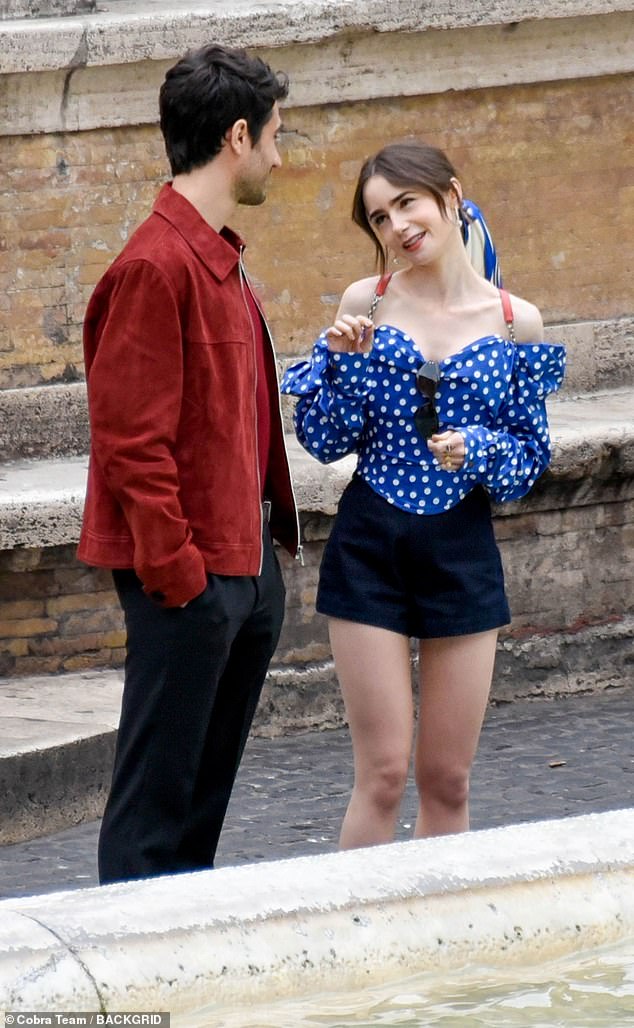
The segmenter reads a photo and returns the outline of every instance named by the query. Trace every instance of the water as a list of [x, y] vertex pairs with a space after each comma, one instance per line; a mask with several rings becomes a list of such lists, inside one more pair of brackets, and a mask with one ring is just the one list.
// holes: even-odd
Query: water
[[210, 1006], [185, 1022], [192, 1028], [394, 1028], [517, 1028], [634, 1028], [634, 938], [617, 945], [579, 953], [551, 963], [534, 966], [424, 973], [400, 981], [345, 994], [324, 993], [307, 998], [281, 1001], [245, 1010], [224, 1011]]

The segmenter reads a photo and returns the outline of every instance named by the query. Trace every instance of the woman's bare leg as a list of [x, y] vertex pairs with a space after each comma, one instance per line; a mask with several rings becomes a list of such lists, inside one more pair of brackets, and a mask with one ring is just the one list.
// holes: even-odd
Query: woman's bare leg
[[498, 632], [494, 631], [449, 638], [423, 640], [420, 644], [420, 709], [415, 755], [415, 772], [420, 804], [415, 830], [416, 837], [447, 834], [469, 830], [469, 776], [477, 748], [491, 685]]
[[329, 619], [330, 639], [351, 733], [354, 758], [354, 787], [341, 830], [340, 847], [346, 849], [388, 842], [393, 839], [400, 804], [407, 780], [413, 735], [413, 704], [409, 640], [405, 636], [383, 629], [337, 619]]

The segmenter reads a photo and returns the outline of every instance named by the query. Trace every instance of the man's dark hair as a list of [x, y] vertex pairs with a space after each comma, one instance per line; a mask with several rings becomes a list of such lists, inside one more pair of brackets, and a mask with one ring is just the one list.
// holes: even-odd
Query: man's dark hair
[[264, 126], [270, 118], [275, 102], [286, 97], [288, 92], [288, 79], [283, 73], [274, 73], [265, 62], [241, 49], [229, 49], [213, 44], [189, 52], [168, 71], [159, 94], [160, 122], [172, 175], [186, 173], [211, 161], [221, 150], [226, 132], [238, 119], [245, 118], [252, 144], [257, 144]]

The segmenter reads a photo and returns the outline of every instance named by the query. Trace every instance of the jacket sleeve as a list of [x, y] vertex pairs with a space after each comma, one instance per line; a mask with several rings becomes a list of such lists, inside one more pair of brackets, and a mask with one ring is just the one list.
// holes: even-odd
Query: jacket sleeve
[[122, 508], [134, 541], [134, 568], [148, 594], [167, 607], [181, 605], [203, 591], [207, 580], [203, 557], [193, 543], [190, 528], [179, 501], [179, 478], [174, 453], [181, 411], [183, 380], [183, 343], [177, 302], [170, 284], [152, 264], [141, 260], [127, 263], [115, 271], [99, 330], [97, 350], [87, 375], [87, 384], [93, 451], [108, 486]]
[[551, 445], [545, 401], [547, 395], [559, 388], [563, 379], [565, 364], [565, 352], [562, 346], [547, 344], [517, 345], [507, 395], [493, 424], [489, 427], [473, 425], [459, 430], [465, 438], [465, 455], [464, 470], [476, 475], [496, 503], [517, 499], [525, 495], [550, 463]]
[[294, 424], [297, 437], [302, 446], [322, 463], [330, 463], [356, 451], [365, 428], [365, 416], [366, 400], [369, 389], [367, 375], [370, 359], [369, 354], [336, 353], [329, 350], [325, 335], [321, 335], [315, 344], [310, 360], [303, 361], [289, 368], [283, 378], [281, 389], [283, 393], [299, 396], [294, 413]]

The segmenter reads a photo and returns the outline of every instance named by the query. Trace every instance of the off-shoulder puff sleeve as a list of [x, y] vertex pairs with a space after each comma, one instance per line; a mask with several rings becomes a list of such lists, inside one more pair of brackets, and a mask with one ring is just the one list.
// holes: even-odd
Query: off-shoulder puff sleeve
[[281, 392], [299, 397], [294, 412], [294, 422], [297, 438], [304, 448], [324, 464], [335, 461], [356, 450], [365, 425], [365, 406], [368, 389], [366, 375], [369, 364], [369, 354], [336, 353], [329, 350], [326, 338], [323, 333], [314, 345], [310, 359], [302, 361], [287, 370], [281, 384]]
[[491, 426], [472, 425], [460, 430], [465, 438], [465, 470], [470, 471], [486, 487], [494, 501], [502, 502], [520, 498], [527, 493], [549, 464], [551, 455], [551, 445], [545, 401], [547, 396], [561, 387], [565, 369], [565, 348], [556, 344], [514, 344], [510, 373], [505, 397]]
[[533, 344], [515, 344], [515, 359], [513, 371], [512, 384], [519, 393], [533, 394], [535, 398], [542, 399], [561, 388], [565, 372], [566, 354], [565, 347], [558, 344], [537, 343]]

